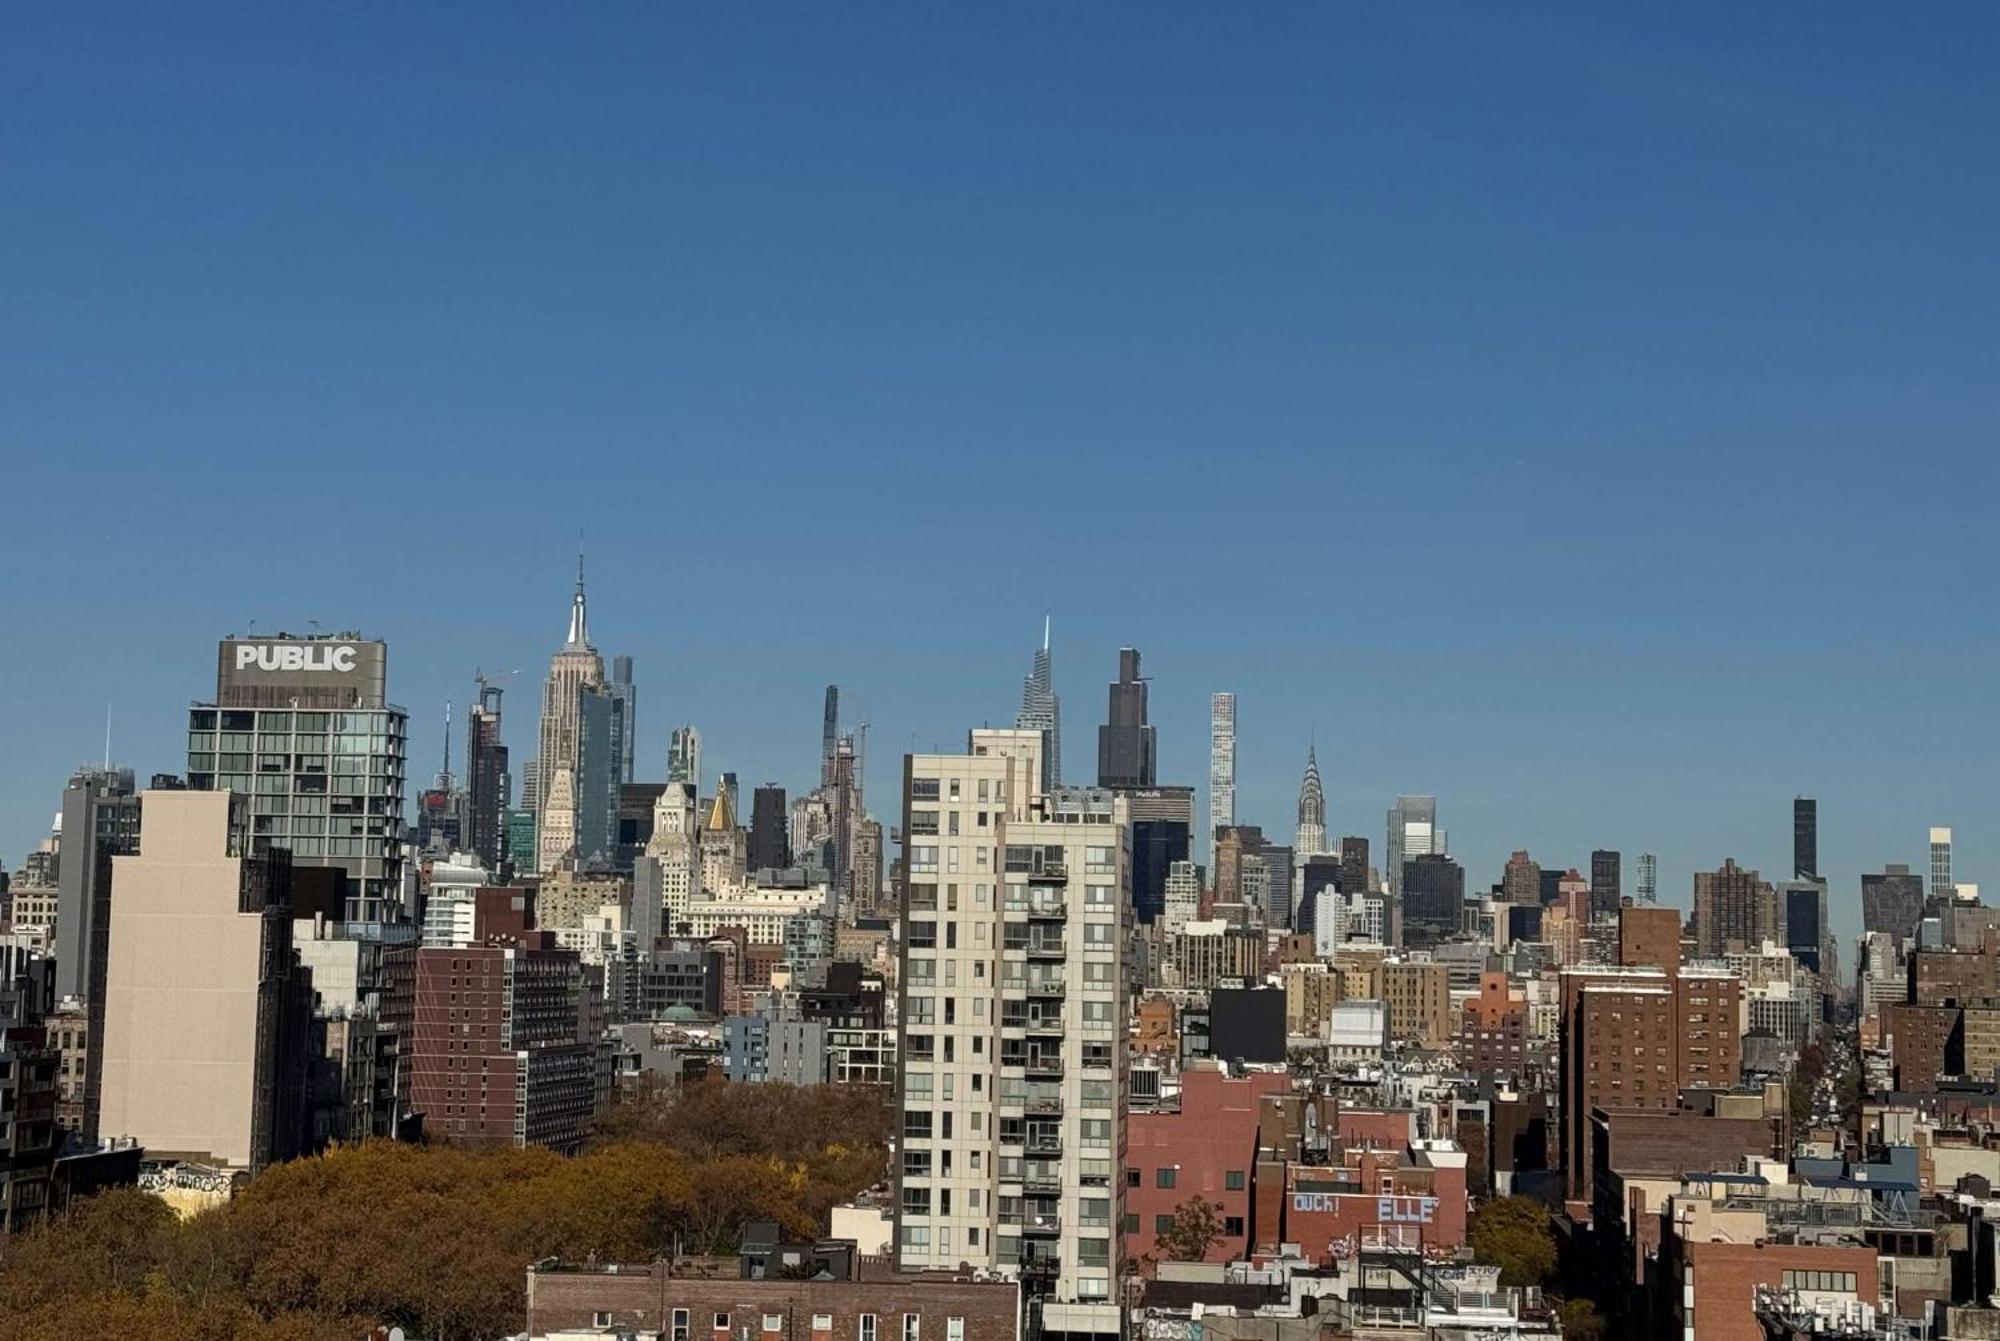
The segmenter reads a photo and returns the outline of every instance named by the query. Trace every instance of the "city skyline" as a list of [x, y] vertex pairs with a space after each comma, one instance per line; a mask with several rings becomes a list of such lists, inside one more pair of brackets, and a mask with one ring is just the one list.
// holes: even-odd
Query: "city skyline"
[[[1648, 850], [1660, 858], [1660, 903], [1691, 912], [1694, 876], [1732, 859], [1771, 882], [1782, 882], [1789, 868], [1794, 792], [1780, 787], [1748, 823], [1729, 823], [1723, 830], [1748, 836], [1744, 847], [1692, 848], [1649, 839], [1637, 821], [1622, 821], [1607, 837], [1571, 829], [1571, 837], [1545, 837], [1512, 828], [1507, 800], [1477, 786], [1463, 791], [1440, 787], [1423, 792], [1437, 795], [1442, 825], [1451, 832], [1451, 857], [1465, 867], [1467, 893], [1498, 883], [1509, 852], [1525, 847], [1544, 868], [1574, 867], [1587, 878], [1592, 850], [1621, 850], [1629, 863]], [[1928, 876], [1932, 827], [1953, 829], [1952, 858], [1958, 880], [1979, 884], [1981, 834], [1941, 813], [1925, 819], [1902, 846], [1875, 850], [1841, 831], [1842, 788], [1819, 786], [1821, 822], [1821, 869], [1828, 879], [1831, 923], [1841, 941], [1852, 944], [1862, 928], [1860, 877], [1897, 862]], [[701, 793], [706, 798], [723, 772], [770, 781], [801, 795], [817, 783], [819, 763], [813, 731], [818, 721], [823, 680], [807, 668], [798, 675], [797, 739], [787, 743], [767, 728], [750, 734], [765, 745], [755, 753], [717, 753], [706, 721], [714, 715], [666, 704], [674, 723], [690, 722], [704, 733]], [[1211, 695], [1152, 674], [1154, 653], [1141, 645], [1160, 743], [1160, 781], [1195, 788], [1198, 826], [1205, 824]], [[1273, 754], [1291, 747], [1288, 738], [1265, 723], [1248, 752], [1239, 744], [1238, 820], [1290, 838], [1299, 800], [1296, 762]], [[1330, 846], [1343, 836], [1368, 837], [1378, 868], [1383, 859], [1382, 808], [1365, 779], [1344, 777], [1337, 767], [1322, 770]], [[973, 706], [958, 732], [910, 733], [913, 752], [962, 749], [966, 730], [1009, 723], [1010, 646], [994, 649], [995, 700], [983, 715]], [[186, 750], [174, 755], [185, 710], [153, 734], [165, 742], [161, 759], [129, 757], [114, 733], [112, 764], [132, 768], [139, 778], [183, 771]], [[0, 865], [15, 869], [48, 831], [48, 819], [37, 822], [31, 811], [0, 814], [0, 836], [19, 833], [0, 853]], [[523, 768], [533, 758], [536, 718], [525, 711], [510, 713], [504, 737], [519, 794]], [[637, 751], [639, 780], [665, 780], [669, 725], [661, 720], [656, 743], [643, 725]], [[410, 725], [409, 758], [420, 761], [440, 748], [443, 727], [432, 715], [416, 710]], [[1067, 648], [1057, 639], [1056, 656], [1075, 678], [1098, 679], [1088, 648]], [[904, 748], [884, 759], [876, 749], [868, 782], [891, 793]], [[405, 657], [389, 642], [389, 702], [412, 708], [399, 688]], [[62, 766], [48, 789], [50, 817], [61, 807], [62, 784], [83, 759]], [[649, 690], [642, 651], [634, 679], [657, 705], [659, 691]], [[1120, 642], [1098, 650], [1113, 679]], [[1177, 704], [1176, 717], [1163, 723], [1157, 705]], [[1080, 724], [1093, 737], [1104, 716]], [[758, 724], [771, 729], [782, 719], [773, 713]], [[364, 625], [358, 631], [367, 639], [380, 636]], [[645, 642], [618, 637], [620, 647]], [[1361, 818], [1373, 807], [1373, 825]], [[1729, 809], [1732, 822], [1746, 813]], [[1438, 773], [1452, 774], [1448, 759]]]

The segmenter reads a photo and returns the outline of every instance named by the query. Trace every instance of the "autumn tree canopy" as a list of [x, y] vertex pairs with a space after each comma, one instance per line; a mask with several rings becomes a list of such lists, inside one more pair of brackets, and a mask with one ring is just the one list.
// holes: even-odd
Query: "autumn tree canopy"
[[490, 1150], [374, 1143], [272, 1167], [224, 1204], [182, 1222], [151, 1195], [123, 1188], [78, 1203], [56, 1221], [14, 1239], [0, 1268], [0, 1341], [38, 1341], [49, 1336], [142, 1335], [150, 1341], [351, 1341], [377, 1322], [437, 1341], [463, 1341], [520, 1331], [526, 1266], [545, 1257], [614, 1262], [733, 1251], [742, 1222], [765, 1218], [802, 1237], [823, 1231], [828, 1209], [884, 1177], [889, 1114], [879, 1092], [714, 1082], [646, 1096], [620, 1108], [585, 1154], [569, 1159], [539, 1148]]

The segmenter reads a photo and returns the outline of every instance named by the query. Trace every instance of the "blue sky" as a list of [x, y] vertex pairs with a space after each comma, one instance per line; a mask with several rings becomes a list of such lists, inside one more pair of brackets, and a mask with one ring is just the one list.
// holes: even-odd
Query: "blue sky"
[[1789, 864], [1789, 797], [1817, 792], [1838, 918], [1854, 923], [1859, 870], [1922, 857], [1926, 824], [1957, 826], [1961, 877], [2000, 886], [1993, 826], [2000, 318], [1994, 6], [1517, 6], [884, 6], [220, 4], [177, 10], [69, 1], [13, 7], [0, 40], [0, 455], [5, 461], [0, 857], [13, 865], [42, 832], [68, 768], [97, 754], [110, 699], [119, 755], [143, 771], [178, 768], [184, 703], [209, 691], [215, 637], [248, 626], [354, 625], [392, 640], [392, 695], [419, 716], [414, 775], [433, 769], [443, 699], [466, 700], [473, 667], [522, 667], [509, 736], [527, 754], [535, 684], [561, 634], [577, 526], [587, 530], [596, 641], [638, 658], [645, 774], [662, 772], [669, 725], [699, 722], [712, 766], [798, 785], [813, 774], [820, 685], [837, 679], [872, 719], [873, 782], [886, 803], [894, 756], [1011, 715], [1044, 612], [1053, 614], [1071, 761], [1086, 764], [1120, 643], [1144, 648], [1168, 777], [1202, 779], [1209, 691], [1240, 694], [1243, 816], [1287, 830], [1308, 736], [1317, 733], [1334, 828], [1375, 839], [1396, 791], [1433, 791], [1474, 883], [1493, 881], [1510, 848], [1579, 865], [1596, 844], [1658, 852], [1669, 897], [1727, 854], [1774, 872]]

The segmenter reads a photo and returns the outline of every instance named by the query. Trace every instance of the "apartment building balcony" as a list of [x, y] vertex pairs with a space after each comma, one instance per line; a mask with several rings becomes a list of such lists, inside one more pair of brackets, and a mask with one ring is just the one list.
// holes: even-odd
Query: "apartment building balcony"
[[1024, 947], [1029, 961], [1061, 961], [1067, 958], [1067, 945], [1064, 940], [1057, 938], [1030, 939]]
[[1030, 999], [1062, 999], [1065, 994], [1065, 984], [1062, 979], [1051, 977], [1030, 977], [1026, 981], [1024, 990]]
[[1029, 1054], [1024, 1063], [1027, 1074], [1030, 1078], [1060, 1079], [1063, 1074], [1063, 1062], [1060, 1056], [1045, 1054]]
[[1026, 873], [1027, 879], [1030, 885], [1066, 885], [1068, 880], [1066, 864], [1057, 862], [1042, 862]]
[[1061, 1232], [1061, 1224], [1060, 1215], [1056, 1213], [1024, 1212], [1021, 1218], [1022, 1236], [1059, 1237]]

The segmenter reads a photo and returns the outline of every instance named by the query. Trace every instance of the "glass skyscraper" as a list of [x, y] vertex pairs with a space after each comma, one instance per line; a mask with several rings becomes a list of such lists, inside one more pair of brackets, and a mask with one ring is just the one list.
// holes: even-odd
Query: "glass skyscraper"
[[369, 923], [398, 920], [401, 901], [407, 713], [385, 701], [386, 644], [349, 635], [224, 640], [220, 646], [216, 698], [190, 708], [187, 753], [188, 786], [196, 790], [226, 790], [249, 796], [252, 849], [287, 848], [295, 865], [337, 867], [345, 874], [347, 921]]

